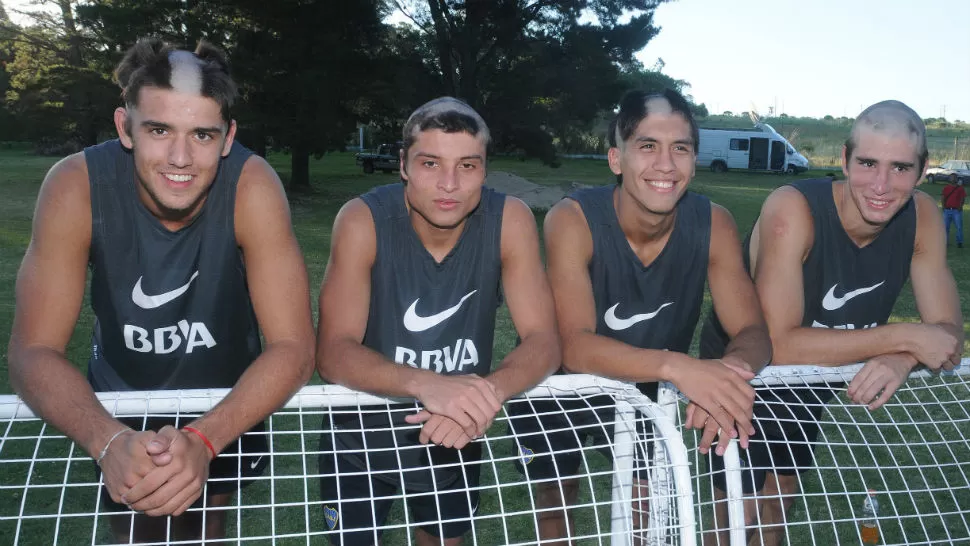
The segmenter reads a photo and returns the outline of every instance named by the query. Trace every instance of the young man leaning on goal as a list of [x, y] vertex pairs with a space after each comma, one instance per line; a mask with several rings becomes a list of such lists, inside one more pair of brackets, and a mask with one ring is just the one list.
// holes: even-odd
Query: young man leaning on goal
[[[847, 394], [852, 401], [876, 409], [886, 402], [920, 362], [932, 370], [950, 369], [959, 364], [963, 346], [963, 323], [955, 281], [947, 263], [942, 216], [932, 197], [915, 189], [926, 168], [928, 155], [924, 122], [911, 108], [895, 100], [870, 105], [856, 120], [842, 152], [843, 183], [827, 179], [799, 181], [771, 192], [744, 247], [745, 262], [751, 270], [772, 338], [775, 364], [834, 366], [865, 361], [865, 365], [848, 385]], [[779, 544], [784, 536], [785, 514], [799, 491], [799, 476], [811, 466], [823, 405], [836, 395], [832, 388], [770, 388], [754, 406], [759, 433], [745, 454], [747, 467], [756, 469], [742, 478], [746, 494], [758, 491], [759, 504], [750, 498], [745, 510], [749, 526], [758, 518], [761, 528], [757, 538], [767, 544]], [[905, 281], [910, 280], [922, 323], [886, 324]], [[705, 323], [700, 353], [713, 358], [723, 353], [724, 336], [717, 319], [723, 317], [724, 309], [715, 302], [715, 316]], [[714, 458], [716, 495], [723, 499], [724, 482], [719, 458]], [[717, 515], [721, 529], [726, 527], [726, 509], [721, 502]]]
[[[359, 390], [387, 396], [409, 397], [420, 403], [420, 412], [407, 409], [332, 416], [332, 429], [321, 434], [321, 491], [326, 524], [333, 544], [368, 545], [378, 543], [380, 529], [403, 482], [418, 545], [461, 544], [478, 504], [480, 442], [473, 441], [486, 432], [505, 400], [537, 384], [555, 368], [560, 358], [552, 297], [542, 268], [534, 214], [520, 201], [484, 187], [489, 129], [475, 110], [453, 98], [439, 98], [419, 107], [404, 125], [400, 172], [403, 182], [379, 187], [349, 202], [339, 212], [333, 227], [333, 244], [320, 296], [317, 368], [325, 379]], [[503, 294], [522, 342], [492, 371], [495, 314]], [[324, 429], [331, 428], [331, 417], [325, 418]]]
[[[234, 141], [236, 125], [230, 114], [237, 92], [222, 51], [203, 43], [192, 53], [154, 39], [142, 39], [128, 51], [115, 73], [124, 101], [114, 118], [119, 137], [64, 159], [51, 169], [40, 190], [30, 243], [16, 282], [17, 301], [9, 353], [12, 387], [36, 413], [80, 445], [96, 461], [104, 481], [103, 500], [117, 542], [216, 539], [224, 536], [226, 510], [185, 511], [191, 507], [226, 507], [242, 479], [260, 474], [267, 463], [265, 437], [243, 433], [263, 430], [262, 421], [307, 381], [313, 370], [313, 336], [306, 270], [291, 224], [283, 188], [271, 166]], [[101, 406], [94, 392], [231, 387], [228, 396], [203, 416], [166, 419], [115, 419]], [[91, 269], [91, 303], [96, 319], [86, 379], [66, 358], [65, 349], [73, 331], [84, 296], [86, 272]]]
[[[743, 269], [736, 226], [728, 210], [687, 189], [694, 174], [698, 131], [687, 102], [678, 93], [670, 90], [655, 94], [633, 91], [624, 96], [609, 133], [609, 167], [617, 178], [617, 184], [576, 191], [554, 206], [545, 219], [547, 272], [554, 295], [563, 351], [562, 369], [574, 373], [588, 373], [637, 383], [641, 391], [656, 400], [658, 381], [670, 381], [689, 397], [690, 425], [705, 429], [701, 445], [706, 449], [720, 429], [721, 438], [739, 437], [745, 447], [750, 433], [754, 390], [747, 382], [771, 359], [770, 341], [751, 281]], [[602, 424], [614, 421], [611, 404], [585, 411], [558, 400], [546, 407], [530, 407], [538, 403], [510, 403], [511, 426], [523, 456], [517, 466], [532, 479], [544, 481], [537, 485], [540, 538], [548, 541], [573, 536], [569, 507], [576, 503], [579, 483], [576, 473], [586, 439], [612, 433]], [[703, 302], [705, 283], [709, 283], [714, 301], [729, 312], [724, 318], [732, 338], [728, 352], [719, 360], [698, 360], [687, 355]], [[642, 527], [647, 512], [646, 502], [634, 501], [634, 526]], [[637, 488], [645, 486], [646, 472], [638, 472]], [[637, 470], [648, 470], [649, 461], [638, 460]]]

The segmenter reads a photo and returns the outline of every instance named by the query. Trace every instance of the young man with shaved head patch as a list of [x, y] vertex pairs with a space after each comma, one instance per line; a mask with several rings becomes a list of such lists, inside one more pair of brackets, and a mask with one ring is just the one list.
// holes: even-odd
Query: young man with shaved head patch
[[[381, 395], [414, 398], [421, 406], [402, 405], [383, 412], [333, 414], [325, 418], [320, 454], [323, 515], [333, 544], [377, 545], [395, 496], [405, 494], [418, 545], [459, 545], [479, 505], [479, 441], [505, 400], [533, 386], [553, 371], [560, 358], [552, 298], [540, 260], [538, 236], [533, 214], [523, 202], [484, 187], [489, 130], [478, 113], [460, 100], [444, 97], [417, 108], [404, 125], [400, 167], [402, 182], [379, 187], [345, 204], [334, 222], [331, 252], [321, 291], [317, 365], [322, 378], [356, 389]], [[503, 294], [521, 343], [492, 371], [492, 351], [496, 312]]]
[[[743, 269], [737, 230], [728, 210], [687, 189], [695, 171], [698, 130], [687, 102], [677, 92], [667, 90], [662, 93], [629, 92], [622, 100], [609, 134], [609, 164], [618, 184], [579, 190], [554, 206], [545, 219], [547, 270], [554, 296], [563, 350], [562, 369], [574, 373], [588, 373], [636, 383], [642, 392], [656, 400], [658, 381], [670, 381], [690, 398], [690, 421], [705, 429], [704, 444], [709, 445], [720, 426], [722, 437], [740, 437], [744, 446], [750, 433], [754, 391], [747, 383], [770, 359], [771, 351], [767, 332], [751, 281]], [[574, 535], [568, 510], [576, 501], [580, 482], [576, 474], [585, 442], [611, 432], [613, 409], [609, 406], [585, 412], [558, 400], [546, 408], [510, 411], [517, 415], [510, 424], [520, 446], [520, 469], [537, 484], [540, 538], [551, 543]], [[714, 302], [731, 312], [724, 318], [733, 341], [721, 360], [698, 360], [687, 355], [700, 312], [705, 284], [709, 283]], [[644, 487], [650, 454], [639, 454], [637, 488]], [[635, 526], [644, 527], [648, 509], [645, 502], [634, 500]], [[634, 493], [634, 499], [646, 498], [645, 488]], [[539, 411], [542, 417], [527, 417]]]
[[[774, 346], [774, 364], [836, 366], [862, 361], [865, 365], [848, 386], [847, 397], [874, 410], [889, 399], [916, 365], [948, 370], [960, 362], [963, 346], [963, 323], [955, 282], [947, 263], [942, 216], [932, 197], [914, 189], [924, 173], [928, 156], [924, 123], [912, 109], [897, 101], [885, 101], [870, 106], [856, 119], [842, 153], [843, 183], [827, 179], [799, 181], [775, 190], [767, 199], [744, 249]], [[742, 477], [745, 493], [760, 492], [760, 506], [750, 500], [745, 512], [750, 522], [761, 522], [754, 543], [779, 544], [784, 536], [785, 513], [799, 490], [799, 475], [811, 465], [823, 405], [834, 397], [835, 389], [773, 388], [755, 404], [756, 423], [760, 433], [745, 455], [751, 472]], [[921, 323], [886, 324], [905, 281], [911, 280]], [[724, 337], [716, 318], [724, 318], [725, 309], [715, 301], [716, 316], [706, 323], [701, 342], [701, 353], [714, 358], [723, 353]], [[726, 527], [726, 507], [718, 511], [720, 528]], [[723, 473], [717, 472], [715, 483], [723, 491]], [[726, 544], [726, 530], [719, 543]]]
[[[290, 224], [288, 202], [273, 168], [234, 141], [236, 125], [230, 114], [237, 93], [223, 52], [203, 42], [195, 52], [179, 50], [156, 39], [144, 39], [129, 50], [115, 71], [124, 102], [113, 117], [119, 137], [64, 159], [51, 169], [40, 190], [30, 243], [17, 280], [17, 300], [9, 354], [11, 384], [33, 410], [80, 445], [96, 462], [104, 483], [102, 504], [111, 513], [111, 527], [117, 542], [158, 542], [223, 538], [227, 511], [188, 509], [226, 507], [244, 479], [260, 474], [269, 459], [262, 421], [306, 382], [313, 370], [313, 334], [305, 266]], [[232, 388], [226, 398], [204, 415], [180, 418], [114, 419], [97, 400], [96, 391]], [[91, 305], [96, 318], [86, 379], [64, 356], [83, 300], [87, 268], [91, 270]]]

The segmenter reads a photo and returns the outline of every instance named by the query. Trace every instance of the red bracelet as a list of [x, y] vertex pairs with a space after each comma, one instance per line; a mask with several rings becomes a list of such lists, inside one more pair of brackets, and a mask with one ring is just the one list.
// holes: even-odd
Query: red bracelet
[[191, 432], [197, 435], [204, 443], [208, 448], [212, 455], [212, 459], [215, 459], [217, 456], [216, 452], [212, 444], [208, 439], [202, 432], [195, 428], [190, 426], [183, 426], [181, 430]]

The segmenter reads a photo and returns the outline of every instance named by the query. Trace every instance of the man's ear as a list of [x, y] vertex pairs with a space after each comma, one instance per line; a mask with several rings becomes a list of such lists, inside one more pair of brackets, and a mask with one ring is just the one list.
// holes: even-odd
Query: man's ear
[[222, 157], [226, 157], [229, 155], [234, 139], [236, 133], [237, 125], [235, 120], [230, 120], [222, 153]]
[[611, 147], [608, 151], [608, 160], [609, 166], [611, 170], [615, 175], [619, 175], [622, 173], [621, 160], [621, 152], [619, 147]]
[[128, 111], [126, 107], [118, 107], [114, 112], [114, 122], [121, 144], [128, 149], [133, 149], [133, 140], [131, 136], [131, 119]]

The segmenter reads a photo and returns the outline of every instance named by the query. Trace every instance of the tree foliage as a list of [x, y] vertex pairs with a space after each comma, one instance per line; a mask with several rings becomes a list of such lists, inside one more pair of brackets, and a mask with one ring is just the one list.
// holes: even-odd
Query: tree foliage
[[443, 92], [462, 99], [478, 109], [489, 123], [499, 150], [518, 151], [552, 162], [554, 157], [553, 136], [566, 137], [587, 130], [601, 112], [612, 109], [622, 91], [621, 66], [634, 64], [634, 54], [643, 48], [660, 30], [653, 23], [653, 10], [664, 0], [389, 0], [390, 4], [415, 25], [434, 54], [435, 67]]
[[[112, 134], [111, 110], [118, 105], [119, 91], [110, 76], [115, 65], [140, 36], [157, 36], [190, 49], [202, 38], [227, 50], [242, 97], [233, 114], [239, 123], [238, 139], [261, 154], [272, 148], [291, 153], [291, 185], [309, 183], [309, 158], [346, 146], [362, 123], [380, 140], [396, 140], [407, 115], [419, 104], [443, 94], [465, 99], [489, 121], [497, 151], [536, 156], [554, 164], [556, 151], [585, 150], [627, 87], [671, 87], [684, 91], [690, 86], [663, 73], [662, 62], [648, 71], [634, 57], [659, 31], [652, 14], [662, 0], [362, 0], [347, 2], [304, 0], [34, 0], [40, 6], [24, 29], [11, 24], [0, 12], [0, 90], [6, 99], [0, 118], [7, 132], [0, 139], [27, 139], [39, 143], [91, 144]], [[697, 105], [697, 115], [706, 115], [706, 106]]]

